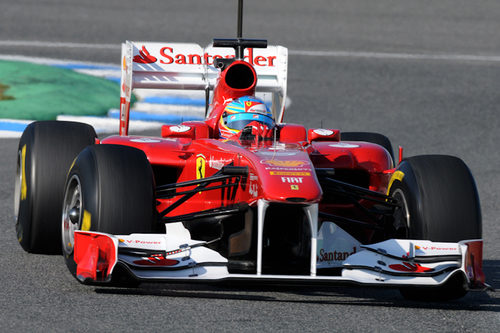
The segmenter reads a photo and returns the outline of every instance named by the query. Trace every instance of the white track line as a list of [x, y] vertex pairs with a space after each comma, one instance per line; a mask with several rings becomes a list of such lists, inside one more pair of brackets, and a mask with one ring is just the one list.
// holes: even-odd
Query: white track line
[[[105, 63], [85, 61], [66, 59], [61, 59], [38, 57], [26, 56], [22, 55], [8, 54], [0, 54], [0, 60], [15, 61], [21, 61], [44, 65], [67, 65], [76, 63], [80, 64], [110, 67], [115, 67], [120, 71], [120, 65], [116, 63]], [[0, 45], [1, 47], [1, 40]]]
[[430, 60], [453, 61], [463, 61], [486, 62], [500, 62], [500, 56], [469, 55], [463, 54], [443, 54], [395, 53], [373, 52], [334, 51], [316, 51], [294, 50], [290, 50], [288, 54], [292, 55], [321, 57], [339, 57], [354, 58], [389, 59], [414, 60]]
[[5, 46], [38, 47], [61, 48], [84, 48], [105, 49], [109, 49], [120, 50], [121, 48], [120, 44], [103, 44], [85, 43], [63, 42], [36, 41], [11, 40], [0, 40], [0, 46]]
[[[119, 127], [119, 119], [101, 117], [81, 116], [59, 115], [56, 120], [65, 121], [73, 121], [86, 123], [94, 127], [97, 134], [110, 133], [114, 131], [118, 131]], [[150, 121], [130, 120], [130, 132], [138, 132], [146, 130], [155, 130], [160, 129], [163, 123]]]
[[[326, 50], [322, 51], [316, 50], [289, 50], [289, 54], [293, 55], [315, 57], [336, 57], [357, 58], [380, 59], [420, 60], [458, 61], [483, 62], [500, 62], [500, 56], [496, 55], [479, 55], [451, 53], [401, 53], [379, 52], [348, 51], [340, 50]], [[117, 44], [78, 43], [72, 42], [60, 42], [38, 41], [6, 40], [0, 40], [0, 46], [36, 47], [43, 48], [49, 47], [52, 48], [81, 48], [119, 50], [121, 45]]]
[[14, 131], [0, 130], [0, 139], [3, 138], [20, 138], [22, 134], [22, 132]]

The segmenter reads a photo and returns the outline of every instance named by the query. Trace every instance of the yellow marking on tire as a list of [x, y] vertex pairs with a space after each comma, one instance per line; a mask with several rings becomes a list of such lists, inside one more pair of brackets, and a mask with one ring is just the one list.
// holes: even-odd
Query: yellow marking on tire
[[83, 218], [82, 221], [82, 225], [81, 230], [84, 231], [89, 231], [91, 227], [91, 214], [86, 210], [84, 210]]
[[67, 174], [67, 178], [69, 175], [69, 174], [74, 166], [76, 161], [77, 157], [75, 157], [72, 163], [69, 168]]
[[389, 195], [390, 191], [391, 188], [394, 181], [397, 180], [401, 182], [405, 175], [403, 172], [398, 170], [399, 171], [395, 171], [390, 180], [387, 191], [387, 195]]
[[26, 145], [24, 145], [21, 151], [21, 171], [22, 175], [21, 190], [21, 200], [26, 200], [27, 196], [27, 192], [26, 175], [26, 162], [25, 164], [26, 156]]

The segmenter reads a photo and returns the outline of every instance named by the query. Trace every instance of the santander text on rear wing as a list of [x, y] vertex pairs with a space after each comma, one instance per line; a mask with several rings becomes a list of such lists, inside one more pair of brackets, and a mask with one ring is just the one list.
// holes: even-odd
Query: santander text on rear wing
[[[120, 109], [120, 135], [128, 135], [128, 122], [132, 89], [138, 88], [149, 89], [167, 89], [200, 90], [206, 91], [207, 103], [210, 90], [214, 88], [219, 70], [214, 67], [214, 58], [234, 58], [234, 48], [215, 48], [211, 45], [203, 49], [199, 44], [182, 43], [132, 42], [128, 41], [122, 45], [122, 63]], [[287, 87], [287, 61], [288, 53], [287, 48], [280, 46], [269, 46], [264, 49], [246, 49], [244, 59], [254, 66], [258, 77], [257, 91], [272, 94], [272, 111], [278, 121], [283, 118]]]

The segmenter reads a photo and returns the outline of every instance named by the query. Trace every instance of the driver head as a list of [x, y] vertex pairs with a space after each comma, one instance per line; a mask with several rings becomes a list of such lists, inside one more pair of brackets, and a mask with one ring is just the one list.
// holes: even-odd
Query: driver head
[[243, 129], [248, 126], [264, 126], [269, 130], [273, 129], [275, 125], [271, 112], [264, 103], [264, 102], [254, 97], [249, 96], [245, 96], [234, 100], [227, 104], [221, 116], [219, 124], [220, 138], [227, 139], [238, 136]]

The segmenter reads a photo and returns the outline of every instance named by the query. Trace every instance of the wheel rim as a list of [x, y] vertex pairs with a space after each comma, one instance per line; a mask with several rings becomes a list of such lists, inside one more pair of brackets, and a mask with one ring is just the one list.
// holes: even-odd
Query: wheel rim
[[410, 215], [407, 201], [403, 192], [399, 187], [392, 193], [393, 198], [397, 199], [400, 204], [401, 202], [401, 209], [398, 209], [395, 214], [395, 221], [396, 235], [399, 239], [399, 237], [409, 238], [410, 222]]
[[22, 164], [21, 166], [22, 160], [22, 155], [20, 150], [18, 154], [15, 182], [14, 203], [14, 212], [15, 220], [17, 221], [19, 215], [19, 211], [21, 198], [21, 185], [23, 181]]
[[73, 252], [74, 242], [74, 233], [76, 230], [80, 230], [81, 224], [81, 215], [82, 203], [81, 186], [79, 178], [75, 175], [73, 175], [68, 183], [65, 193], [63, 204], [62, 227], [62, 235], [63, 249], [66, 254], [70, 254]]

